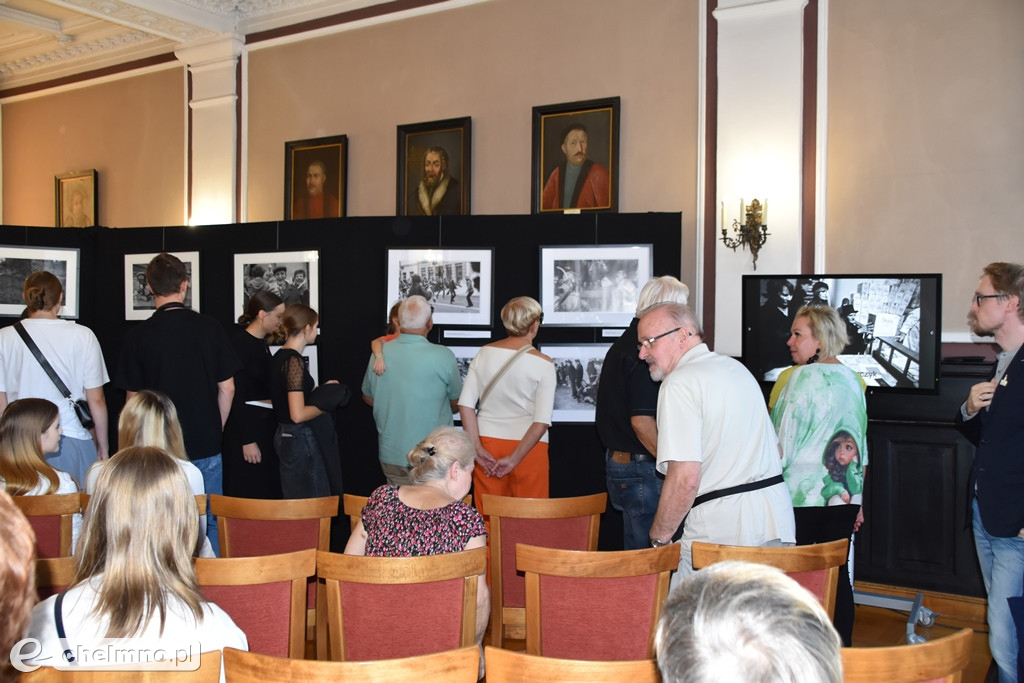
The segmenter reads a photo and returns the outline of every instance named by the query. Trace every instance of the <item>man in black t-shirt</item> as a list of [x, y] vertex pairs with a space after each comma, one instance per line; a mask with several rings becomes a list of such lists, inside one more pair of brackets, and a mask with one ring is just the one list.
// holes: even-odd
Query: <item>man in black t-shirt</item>
[[673, 276], [660, 276], [647, 282], [639, 295], [636, 314], [626, 331], [611, 347], [605, 357], [599, 380], [595, 421], [601, 441], [606, 450], [606, 475], [610, 502], [614, 508], [623, 512], [624, 550], [649, 548], [649, 531], [658, 507], [664, 477], [656, 472], [657, 423], [656, 418], [659, 384], [651, 379], [647, 364], [639, 360], [637, 348], [637, 325], [644, 310], [658, 303], [670, 302], [686, 304], [689, 292], [688, 287]]
[[[153, 316], [135, 327], [125, 336], [115, 378], [115, 386], [125, 390], [128, 398], [144, 389], [161, 391], [173, 401], [177, 410], [189, 459], [202, 473], [207, 494], [221, 494], [223, 474], [221, 458], [222, 430], [229, 413], [234, 393], [234, 375], [242, 367], [220, 323], [211, 317], [199, 314], [185, 307], [183, 302], [189, 283], [185, 265], [172, 254], [160, 253], [150, 261], [146, 271], [147, 283], [154, 295], [157, 309]], [[216, 519], [212, 514], [208, 518], [207, 533], [215, 553], [219, 553]]]

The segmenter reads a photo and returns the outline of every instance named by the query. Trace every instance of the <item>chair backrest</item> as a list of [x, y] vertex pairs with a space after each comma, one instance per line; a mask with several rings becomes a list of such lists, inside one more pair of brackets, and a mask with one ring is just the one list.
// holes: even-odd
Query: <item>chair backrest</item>
[[475, 641], [477, 593], [479, 578], [486, 570], [486, 547], [461, 552], [429, 556], [390, 558], [357, 556], [320, 552], [317, 556], [318, 577], [326, 583], [327, 622], [330, 658], [337, 661], [360, 661], [415, 656], [473, 645]]
[[[206, 494], [201, 494], [199, 495], [195, 495], [195, 499], [198, 507], [198, 512], [200, 516], [207, 514], [207, 498]], [[83, 513], [85, 512], [91, 499], [92, 495], [85, 493], [80, 493], [81, 501], [81, 509]]]
[[653, 638], [662, 606], [668, 594], [671, 572], [679, 566], [679, 549], [675, 544], [642, 550], [607, 552], [561, 550], [520, 544], [517, 548], [517, 567], [526, 574], [526, 652], [540, 656], [603, 661], [653, 659]]
[[316, 550], [309, 549], [292, 553], [243, 558], [196, 558], [195, 565], [197, 578], [205, 598], [221, 607], [247, 636], [250, 649], [255, 652], [285, 657], [303, 657], [305, 648], [307, 580], [316, 573]]
[[[361, 520], [362, 511], [368, 501], [368, 497], [351, 494], [343, 494], [343, 513], [349, 516], [351, 529], [354, 530], [357, 525]], [[467, 504], [471, 504], [472, 500], [472, 494], [467, 494], [461, 501]]]
[[199, 666], [196, 670], [188, 670], [182, 666], [158, 670], [144, 670], [145, 665], [130, 665], [120, 666], [115, 669], [108, 667], [97, 667], [92, 669], [58, 670], [52, 667], [42, 667], [33, 672], [22, 674], [19, 680], [26, 683], [219, 683], [221, 670], [221, 651], [216, 650], [201, 654]]
[[39, 558], [35, 562], [36, 593], [41, 601], [63, 590], [72, 584], [75, 574], [74, 558], [68, 555], [67, 557], [45, 558]]
[[24, 495], [11, 496], [15, 503], [27, 518], [35, 532], [37, 557], [42, 558], [64, 557], [72, 555], [72, 517], [81, 510], [80, 493], [36, 496]]
[[660, 683], [661, 679], [654, 659], [618, 661], [595, 661], [541, 657], [520, 652], [485, 646], [486, 680], [490, 683]]
[[491, 561], [491, 644], [501, 648], [504, 643], [506, 624], [525, 624], [525, 583], [522, 576], [517, 573], [515, 548], [518, 543], [571, 550], [597, 550], [600, 516], [607, 507], [607, 493], [600, 493], [587, 496], [543, 499], [509, 497], [483, 494], [481, 513], [488, 517], [489, 524]]
[[339, 680], [366, 683], [422, 683], [426, 681], [442, 681], [454, 683], [474, 683], [478, 680], [479, 648], [474, 645], [459, 649], [406, 658], [359, 662], [337, 662], [279, 658], [228, 648], [224, 650], [225, 683], [269, 682], [278, 683]]
[[699, 569], [717, 562], [729, 560], [739, 560], [773, 566], [783, 571], [817, 597], [830, 618], [834, 616], [835, 603], [840, 567], [847, 562], [849, 541], [844, 539], [830, 542], [803, 546], [761, 547], [734, 546], [697, 542], [692, 543], [693, 568]]
[[970, 661], [973, 630], [965, 628], [952, 635], [921, 644], [868, 648], [842, 648], [842, 655], [844, 683], [918, 683], [928, 681], [944, 681], [948, 683], [956, 683], [962, 680], [962, 673]]
[[325, 551], [329, 548], [331, 518], [338, 515], [339, 496], [302, 499], [270, 500], [239, 498], [210, 494], [209, 499], [210, 510], [217, 518], [221, 553], [223, 557], [245, 557], [292, 552], [312, 548]]

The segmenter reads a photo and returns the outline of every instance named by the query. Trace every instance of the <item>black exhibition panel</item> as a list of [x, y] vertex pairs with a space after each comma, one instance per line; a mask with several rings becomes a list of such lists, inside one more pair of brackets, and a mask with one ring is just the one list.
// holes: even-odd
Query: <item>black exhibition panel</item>
[[[201, 312], [219, 319], [227, 328], [235, 322], [235, 254], [317, 250], [319, 254], [320, 300], [311, 303], [320, 315], [321, 335], [317, 342], [320, 382], [336, 379], [352, 388], [354, 400], [336, 414], [345, 492], [366, 496], [384, 481], [377, 460], [377, 437], [370, 407], [357, 398], [370, 356], [369, 342], [384, 332], [387, 314], [387, 249], [454, 248], [492, 249], [493, 284], [492, 323], [487, 338], [466, 339], [445, 337], [446, 329], [488, 330], [485, 326], [435, 326], [430, 335], [430, 342], [465, 346], [482, 345], [504, 337], [499, 310], [508, 299], [525, 294], [540, 299], [540, 247], [653, 244], [652, 275], [680, 275], [682, 216], [678, 213], [615, 214], [591, 213], [579, 215], [525, 215], [441, 217], [365, 217], [198, 226], [62, 229], [0, 225], [0, 245], [77, 248], [80, 253], [80, 322], [94, 330], [100, 342], [110, 375], [114, 377], [123, 337], [138, 322], [125, 320], [125, 254], [199, 251], [199, 304]], [[555, 423], [550, 430], [551, 495], [561, 497], [605, 491], [604, 458], [593, 423]], [[617, 333], [600, 328], [543, 326], [535, 345], [610, 343]], [[621, 517], [612, 509], [602, 520], [601, 548], [621, 548]], [[116, 417], [124, 404], [124, 392], [107, 385], [106, 395], [111, 418], [111, 449], [116, 442]], [[0, 327], [14, 323], [16, 318], [0, 318]]]

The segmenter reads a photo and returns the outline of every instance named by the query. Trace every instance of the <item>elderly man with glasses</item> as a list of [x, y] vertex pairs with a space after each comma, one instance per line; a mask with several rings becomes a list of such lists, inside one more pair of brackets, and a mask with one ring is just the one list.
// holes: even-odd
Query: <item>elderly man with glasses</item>
[[747, 369], [734, 359], [710, 351], [703, 340], [703, 332], [693, 310], [682, 304], [662, 304], [646, 311], [638, 325], [638, 357], [647, 363], [651, 378], [661, 382], [657, 411], [657, 468], [665, 477], [661, 498], [650, 532], [650, 544], [656, 547], [679, 540], [682, 558], [672, 586], [693, 571], [690, 548], [693, 541], [749, 546], [791, 544], [795, 542], [795, 527], [791, 499], [783, 480], [778, 442], [759, 385]]
[[976, 448], [968, 485], [977, 552], [988, 597], [987, 608], [990, 648], [999, 670], [999, 682], [1016, 681], [1018, 672], [1018, 639], [1007, 599], [1021, 596], [1024, 571], [1024, 498], [1020, 495], [1024, 487], [1024, 351], [1024, 264], [997, 262], [986, 266], [972, 299], [967, 319], [971, 332], [978, 337], [993, 337], [1000, 351], [990, 380], [973, 385], [956, 419], [960, 429]]

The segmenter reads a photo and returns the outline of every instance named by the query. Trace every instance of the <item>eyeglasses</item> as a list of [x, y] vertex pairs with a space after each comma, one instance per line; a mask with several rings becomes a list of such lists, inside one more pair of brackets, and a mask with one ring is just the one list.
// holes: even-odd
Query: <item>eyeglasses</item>
[[637, 345], [638, 350], [642, 350], [644, 348], [651, 349], [656, 341], [664, 337], [674, 333], [682, 329], [682, 327], [677, 327], [656, 336], [642, 340]]
[[985, 299], [994, 298], [1001, 298], [1007, 295], [1003, 294], [993, 294], [989, 295], [975, 294], [973, 297], [975, 304], [980, 307]]

